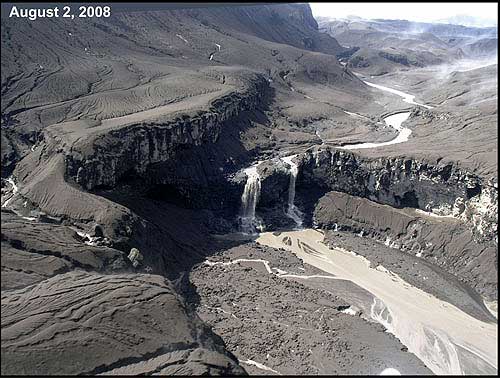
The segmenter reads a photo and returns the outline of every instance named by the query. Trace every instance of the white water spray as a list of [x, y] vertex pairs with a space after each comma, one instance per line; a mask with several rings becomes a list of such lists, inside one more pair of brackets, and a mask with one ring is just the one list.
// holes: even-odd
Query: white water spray
[[281, 158], [284, 162], [290, 165], [290, 177], [288, 195], [288, 199], [287, 216], [293, 220], [296, 224], [297, 228], [301, 228], [303, 223], [302, 217], [303, 215], [301, 211], [296, 207], [294, 203], [295, 197], [295, 189], [297, 176], [299, 171], [297, 164], [292, 160], [298, 155], [294, 155]]
[[247, 179], [241, 199], [241, 210], [240, 223], [242, 232], [252, 234], [256, 232], [256, 230], [262, 231], [263, 227], [262, 222], [256, 217], [255, 210], [260, 197], [261, 187], [261, 180], [257, 168], [260, 163], [260, 162], [244, 170], [245, 174], [247, 175]]

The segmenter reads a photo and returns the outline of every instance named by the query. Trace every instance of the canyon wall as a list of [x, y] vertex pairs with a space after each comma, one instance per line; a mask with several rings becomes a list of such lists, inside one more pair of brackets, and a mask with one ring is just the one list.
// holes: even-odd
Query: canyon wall
[[388, 246], [419, 257], [441, 267], [467, 284], [489, 300], [497, 300], [497, 246], [494, 241], [480, 242], [474, 240], [473, 234], [466, 224], [460, 220], [450, 217], [435, 217], [410, 209], [398, 209], [363, 198], [352, 196], [348, 194], [333, 191], [328, 193], [319, 200], [314, 210], [313, 219], [316, 226], [323, 229], [347, 231], [373, 239]]
[[[153, 165], [166, 162], [174, 158], [176, 151], [183, 148], [192, 148], [207, 143], [215, 143], [220, 135], [224, 123], [236, 117], [242, 112], [257, 108], [270, 84], [260, 75], [255, 75], [247, 81], [248, 86], [242, 93], [234, 92], [212, 101], [208, 110], [200, 110], [193, 114], [189, 112], [173, 119], [163, 122], [143, 122], [139, 124], [134, 124], [111, 131], [94, 143], [92, 153], [85, 154], [73, 149], [72, 154], [66, 156], [66, 175], [87, 190], [92, 190], [98, 187], [114, 187], [124, 174], [133, 174], [148, 179], [152, 178], [146, 173]], [[158, 183], [169, 183], [169, 177], [162, 177], [154, 176]]]
[[364, 198], [398, 208], [409, 207], [423, 210], [442, 216], [452, 215], [466, 223], [477, 241], [487, 241], [496, 240], [498, 209], [498, 191], [496, 183], [485, 180], [450, 163], [445, 164], [433, 163], [400, 157], [371, 159], [361, 157], [350, 152], [331, 149], [308, 151], [302, 158], [298, 185], [315, 185], [329, 191], [333, 190]]

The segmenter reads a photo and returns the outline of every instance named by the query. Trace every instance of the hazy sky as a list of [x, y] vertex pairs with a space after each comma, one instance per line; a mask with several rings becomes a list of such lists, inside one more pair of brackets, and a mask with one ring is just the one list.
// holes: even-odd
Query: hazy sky
[[324, 16], [340, 18], [350, 15], [353, 15], [369, 19], [381, 18], [390, 19], [404, 19], [414, 21], [421, 21], [425, 22], [445, 19], [457, 15], [464, 15], [478, 17], [491, 20], [493, 24], [497, 24], [498, 3], [384, 3], [380, 3], [310, 3], [311, 8], [314, 16]]

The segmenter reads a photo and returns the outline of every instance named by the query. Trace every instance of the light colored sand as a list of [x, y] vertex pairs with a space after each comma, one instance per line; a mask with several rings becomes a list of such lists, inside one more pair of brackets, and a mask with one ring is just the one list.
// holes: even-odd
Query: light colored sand
[[[375, 269], [370, 267], [369, 261], [362, 257], [339, 249], [330, 249], [323, 242], [323, 234], [316, 230], [306, 229], [305, 230], [285, 232], [277, 236], [270, 233], [261, 233], [257, 239], [258, 243], [272, 247], [291, 251], [305, 262], [337, 277], [351, 281], [374, 295], [377, 299], [372, 307], [372, 317], [380, 322], [432, 370], [435, 374], [483, 374], [487, 372], [494, 374], [497, 370], [497, 325], [480, 321], [463, 312], [454, 306], [410, 285], [395, 274], [380, 266]], [[470, 355], [467, 359], [463, 356], [463, 350], [467, 350]], [[478, 362], [471, 363], [470, 354]]]

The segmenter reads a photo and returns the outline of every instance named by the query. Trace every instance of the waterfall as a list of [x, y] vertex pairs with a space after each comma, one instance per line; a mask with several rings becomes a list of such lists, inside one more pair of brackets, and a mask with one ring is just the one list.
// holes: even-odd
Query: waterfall
[[255, 212], [256, 206], [259, 200], [261, 189], [261, 185], [260, 176], [257, 170], [257, 168], [260, 163], [259, 161], [258, 163], [244, 170], [245, 174], [247, 175], [247, 179], [241, 199], [241, 207], [240, 224], [242, 232], [252, 234], [256, 232], [256, 230], [262, 231], [263, 227], [262, 223], [256, 216]]
[[[18, 187], [11, 176], [6, 180], [11, 186], [10, 195], [5, 195], [7, 194], [2, 193], [2, 202], [1, 207], [6, 207], [8, 204], [14, 197], [18, 191]], [[6, 200], [5, 197], [8, 197]]]
[[290, 177], [288, 195], [288, 203], [286, 215], [293, 220], [296, 224], [297, 228], [301, 228], [303, 223], [302, 217], [303, 215], [301, 211], [296, 207], [294, 203], [295, 197], [295, 189], [297, 176], [299, 171], [297, 164], [292, 160], [298, 155], [294, 155], [290, 156], [284, 157], [281, 159], [286, 163], [290, 165]]

